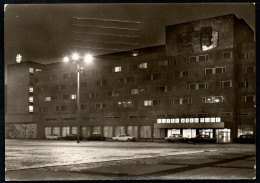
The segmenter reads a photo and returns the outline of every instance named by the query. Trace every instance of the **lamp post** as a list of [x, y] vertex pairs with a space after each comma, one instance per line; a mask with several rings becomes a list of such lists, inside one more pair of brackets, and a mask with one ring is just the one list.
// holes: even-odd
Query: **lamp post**
[[78, 144], [81, 136], [81, 132], [80, 115], [80, 82], [80, 74], [83, 68], [82, 66], [81, 68], [82, 61], [88, 63], [92, 62], [93, 56], [89, 54], [86, 54], [85, 57], [80, 57], [78, 53], [72, 53], [74, 54], [70, 57], [64, 57], [63, 61], [66, 62], [71, 62], [76, 63], [77, 67], [76, 71], [77, 77], [77, 92], [76, 96], [77, 102], [76, 119], [77, 123], [77, 140]]

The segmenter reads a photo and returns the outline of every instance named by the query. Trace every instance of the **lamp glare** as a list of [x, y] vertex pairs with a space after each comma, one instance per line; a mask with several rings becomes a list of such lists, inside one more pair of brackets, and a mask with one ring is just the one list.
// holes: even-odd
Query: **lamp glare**
[[93, 57], [91, 56], [93, 55], [87, 54], [86, 53], [84, 60], [87, 64], [88, 63], [92, 62]]
[[76, 61], [80, 58], [79, 57], [78, 53], [73, 53], [72, 58], [72, 59]]
[[63, 60], [65, 62], [69, 62], [69, 58], [68, 57], [64, 57]]

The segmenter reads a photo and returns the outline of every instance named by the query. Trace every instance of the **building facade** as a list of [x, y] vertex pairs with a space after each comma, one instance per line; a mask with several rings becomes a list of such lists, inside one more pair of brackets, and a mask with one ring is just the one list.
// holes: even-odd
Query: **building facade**
[[8, 70], [6, 129], [6, 137], [13, 138], [42, 138], [50, 134], [59, 134], [63, 136], [70, 134], [76, 134], [79, 129], [84, 139], [93, 133], [98, 133], [110, 138], [121, 133], [127, 133], [135, 136], [141, 140], [161, 139], [172, 134], [181, 134], [187, 137], [194, 137], [199, 134], [206, 134], [217, 138], [218, 142], [230, 142], [241, 134], [254, 133], [255, 129], [255, 56], [254, 33], [242, 19], [238, 19], [233, 15], [223, 16], [180, 24], [166, 27], [166, 41], [165, 45], [146, 48], [130, 51], [97, 56], [91, 65], [86, 65], [80, 74], [80, 99], [79, 120], [77, 120], [76, 65], [71, 63], [38, 64], [34, 62], [23, 62], [19, 64], [9, 65]]

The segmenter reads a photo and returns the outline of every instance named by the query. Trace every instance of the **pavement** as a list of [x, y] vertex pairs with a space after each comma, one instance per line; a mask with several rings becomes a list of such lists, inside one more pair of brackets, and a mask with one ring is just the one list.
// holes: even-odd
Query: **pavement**
[[[255, 146], [251, 145], [223, 144], [225, 145], [218, 144], [214, 145], [208, 144], [194, 144], [148, 143], [107, 143], [101, 144], [87, 143], [82, 143], [78, 146], [70, 146], [66, 142], [56, 147], [48, 145], [49, 149], [56, 148], [66, 150], [67, 145], [74, 152], [84, 150], [88, 153], [90, 149], [94, 152], [102, 151], [104, 154], [100, 153], [95, 155], [97, 157], [95, 162], [92, 158], [86, 161], [84, 156], [89, 154], [77, 154], [73, 161], [73, 154], [65, 153], [68, 159], [66, 163], [62, 162], [50, 164], [51, 158], [56, 158], [57, 156], [52, 156], [46, 152], [42, 151], [42, 147], [47, 148], [45, 142], [35, 144], [28, 143], [33, 146], [25, 146], [32, 149], [36, 147], [40, 152], [32, 151], [39, 154], [34, 157], [45, 159], [49, 156], [49, 161], [45, 160], [43, 165], [39, 158], [34, 161], [27, 162], [29, 156], [28, 151], [23, 155], [20, 154], [22, 149], [19, 142], [10, 143], [12, 148], [7, 147], [8, 152], [13, 152], [6, 159], [7, 167], [10, 165], [12, 169], [8, 168], [5, 175], [7, 181], [37, 181], [60, 180], [133, 180], [206, 180], [251, 180], [256, 178], [256, 161]], [[128, 150], [129, 154], [123, 155], [122, 151]], [[15, 158], [17, 162], [16, 166], [13, 165]]]

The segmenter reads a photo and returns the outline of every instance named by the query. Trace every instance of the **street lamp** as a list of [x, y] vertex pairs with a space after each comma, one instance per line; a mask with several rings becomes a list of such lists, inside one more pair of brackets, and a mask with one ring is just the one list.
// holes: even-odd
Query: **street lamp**
[[79, 143], [79, 139], [81, 136], [81, 131], [79, 111], [80, 111], [80, 72], [82, 71], [83, 67], [81, 67], [82, 61], [86, 62], [84, 63], [88, 63], [92, 62], [93, 58], [94, 57], [90, 54], [86, 54], [85, 57], [80, 57], [80, 56], [77, 52], [73, 53], [71, 57], [65, 57], [64, 56], [63, 61], [69, 63], [67, 62], [72, 62], [77, 64], [77, 70], [76, 68], [77, 78], [77, 92], [76, 96], [77, 102], [77, 113], [76, 118], [78, 126], [77, 129], [78, 141]]

